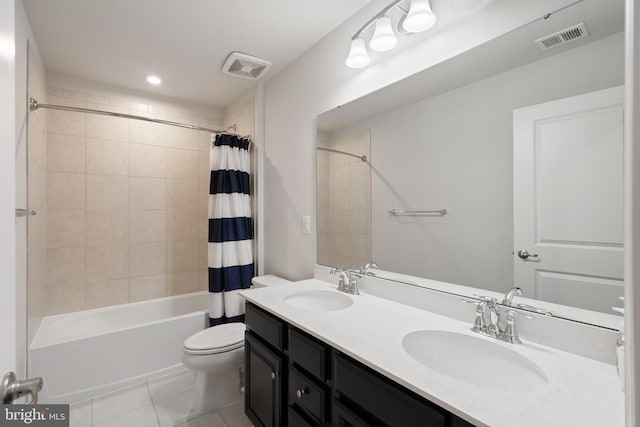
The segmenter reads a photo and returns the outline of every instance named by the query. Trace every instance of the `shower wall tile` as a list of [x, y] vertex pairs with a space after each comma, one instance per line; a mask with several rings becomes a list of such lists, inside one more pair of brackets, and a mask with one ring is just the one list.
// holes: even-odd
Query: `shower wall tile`
[[166, 138], [167, 126], [155, 123], [136, 120], [129, 120], [129, 141], [134, 143], [161, 146], [166, 146]]
[[[37, 262], [30, 262], [30, 275], [41, 282], [42, 312], [60, 313], [186, 293], [208, 288], [207, 224], [210, 133], [142, 121], [72, 112], [41, 110], [32, 114], [30, 122], [29, 157], [41, 168], [30, 168], [29, 206], [40, 206], [46, 215], [38, 215], [44, 237], [40, 249], [33, 245], [31, 252], [42, 251], [39, 275]], [[134, 114], [216, 128], [222, 127], [221, 120], [177, 106], [160, 105], [155, 101], [101, 92], [52, 84], [48, 89], [49, 99], [44, 95], [37, 96], [40, 102]], [[30, 223], [31, 232], [36, 233], [36, 226]]]
[[172, 210], [183, 209], [198, 209], [199, 205], [198, 201], [199, 197], [198, 190], [198, 181], [169, 179], [167, 181], [167, 208]]
[[86, 249], [86, 282], [97, 282], [117, 279], [128, 278], [129, 274], [129, 245], [121, 245], [89, 246]]
[[168, 273], [167, 276], [167, 295], [170, 296], [188, 293], [196, 292], [200, 290], [199, 275], [199, 270], [193, 270], [184, 272]]
[[52, 315], [77, 311], [84, 310], [86, 307], [86, 292], [85, 283], [80, 284], [67, 285], [56, 287], [46, 287], [46, 299], [47, 315]]
[[52, 248], [82, 246], [86, 244], [86, 210], [48, 210], [46, 229], [46, 248]]
[[87, 198], [86, 209], [91, 210], [123, 210], [128, 209], [129, 196], [128, 191], [128, 177], [124, 176], [93, 174], [86, 175], [87, 185]]
[[129, 206], [130, 209], [147, 209], [164, 210], [166, 206], [166, 178], [161, 178], [129, 177], [129, 197], [130, 195]]
[[196, 270], [198, 267], [198, 261], [199, 241], [176, 241], [176, 242], [167, 242], [167, 272], [179, 272], [191, 270]]
[[84, 173], [86, 170], [86, 143], [84, 137], [54, 134], [49, 134], [48, 139], [49, 149], [47, 153], [47, 167], [49, 171], [56, 172], [71, 172]]
[[130, 294], [128, 299], [132, 302], [141, 301], [155, 298], [159, 298], [167, 296], [166, 283], [166, 274], [159, 274], [157, 275], [149, 276], [133, 277], [129, 279], [129, 288]]
[[79, 209], [84, 209], [86, 201], [86, 174], [49, 172], [47, 175], [47, 208], [54, 210]]
[[196, 151], [184, 150], [171, 148], [167, 148], [167, 178], [190, 180], [196, 180], [198, 177], [198, 152]]
[[166, 177], [166, 148], [141, 144], [130, 144], [129, 149], [129, 175], [132, 176], [157, 177]]
[[129, 258], [129, 273], [131, 278], [139, 276], [143, 276], [163, 274], [166, 272], [166, 242], [158, 243], [133, 243], [130, 245]]
[[88, 138], [86, 142], [87, 150], [87, 172], [93, 174], [128, 175], [129, 169], [129, 145], [125, 142]]
[[177, 127], [168, 127], [166, 137], [167, 147], [172, 147], [191, 150], [198, 150], [198, 131], [195, 130]]
[[86, 309], [90, 309], [113, 305], [122, 304], [129, 302], [129, 279], [119, 279], [117, 280], [105, 281], [101, 282], [87, 283], [86, 292]]
[[95, 211], [89, 210], [86, 214], [86, 246], [93, 246], [119, 244], [124, 244], [129, 242], [129, 210], [103, 211]]
[[196, 240], [202, 238], [200, 222], [200, 212], [196, 210], [183, 210], [179, 211], [167, 211], [167, 233], [166, 237], [167, 241]]
[[68, 248], [49, 248], [46, 252], [46, 283], [48, 287], [66, 284], [75, 284], [84, 283], [86, 279], [86, 251], [85, 247], [70, 247]]
[[162, 242], [166, 241], [166, 235], [167, 213], [163, 210], [132, 210], [130, 213], [130, 240], [132, 243], [151, 242]]

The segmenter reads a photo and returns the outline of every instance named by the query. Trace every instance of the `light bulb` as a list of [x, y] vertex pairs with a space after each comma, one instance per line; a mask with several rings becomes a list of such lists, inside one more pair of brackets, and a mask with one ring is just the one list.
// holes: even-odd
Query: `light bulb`
[[402, 25], [407, 32], [416, 33], [425, 31], [431, 28], [435, 23], [437, 19], [431, 8], [429, 0], [411, 0], [409, 11]]
[[348, 67], [353, 68], [361, 68], [365, 67], [370, 63], [370, 59], [367, 52], [363, 38], [356, 38], [351, 40], [351, 46], [349, 54], [345, 62]]
[[392, 29], [391, 20], [388, 16], [382, 16], [376, 21], [374, 33], [369, 43], [369, 47], [373, 50], [379, 52], [387, 51], [395, 47], [398, 41]]
[[162, 83], [162, 81], [160, 78], [160, 77], [153, 75], [147, 75], [146, 78], [147, 82], [154, 85], [158, 85]]

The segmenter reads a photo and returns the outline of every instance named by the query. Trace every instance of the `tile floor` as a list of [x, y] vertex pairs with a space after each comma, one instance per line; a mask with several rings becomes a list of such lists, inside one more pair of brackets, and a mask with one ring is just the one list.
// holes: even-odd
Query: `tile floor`
[[238, 402], [206, 414], [196, 414], [191, 410], [195, 381], [193, 372], [186, 372], [152, 380], [140, 385], [130, 387], [87, 401], [71, 405], [70, 427], [253, 427], [244, 413], [243, 402]]

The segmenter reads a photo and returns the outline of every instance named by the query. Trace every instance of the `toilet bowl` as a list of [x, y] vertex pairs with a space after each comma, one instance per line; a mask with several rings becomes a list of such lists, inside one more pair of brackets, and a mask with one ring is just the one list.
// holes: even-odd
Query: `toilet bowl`
[[[241, 371], [244, 365], [244, 335], [245, 327], [244, 323], [229, 323], [211, 327], [196, 333], [185, 340], [182, 361], [185, 366], [196, 373], [193, 408], [193, 413], [205, 413], [238, 401], [242, 399], [242, 378]], [[275, 275], [253, 277], [252, 282], [255, 288], [292, 283]]]

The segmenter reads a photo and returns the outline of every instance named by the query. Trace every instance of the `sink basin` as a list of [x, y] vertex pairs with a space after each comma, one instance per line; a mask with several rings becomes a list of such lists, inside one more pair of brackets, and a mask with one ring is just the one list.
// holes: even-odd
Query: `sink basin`
[[405, 351], [418, 362], [430, 369], [451, 377], [489, 389], [511, 392], [529, 392], [542, 389], [548, 385], [548, 378], [542, 369], [529, 359], [517, 353], [489, 340], [453, 332], [434, 330], [424, 330], [410, 333], [403, 337], [402, 344]]
[[284, 300], [287, 304], [300, 309], [318, 311], [333, 311], [345, 309], [351, 306], [353, 303], [352, 299], [346, 295], [334, 291], [316, 290], [307, 290], [305, 291], [300, 291], [288, 296]]

